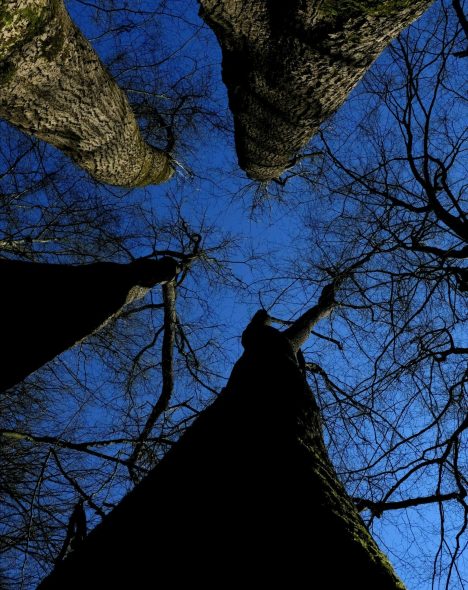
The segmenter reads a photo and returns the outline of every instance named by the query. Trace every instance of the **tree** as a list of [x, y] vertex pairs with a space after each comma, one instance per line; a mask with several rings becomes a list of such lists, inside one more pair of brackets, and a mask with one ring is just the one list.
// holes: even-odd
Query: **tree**
[[27, 132], [35, 135], [61, 149], [98, 181], [125, 187], [135, 187], [164, 182], [172, 177], [173, 169], [168, 154], [146, 143], [142, 137], [137, 122], [126, 97], [108, 73], [88, 42], [71, 20], [61, 0], [25, 0], [9, 1], [3, 0], [0, 24], [2, 35], [0, 50], [0, 116]]
[[334, 2], [308, 2], [280, 3], [200, 0], [203, 17], [215, 32], [223, 52], [223, 78], [228, 90], [230, 107], [234, 116], [236, 147], [240, 165], [250, 178], [265, 181], [277, 178], [286, 170], [295, 164], [300, 151], [321, 126], [343, 103], [350, 92], [382, 51], [396, 36], [427, 9], [432, 1]]
[[0, 307], [3, 311], [0, 354], [5, 366], [0, 381], [0, 391], [8, 389], [57, 355], [74, 345], [121, 312], [124, 306], [144, 296], [154, 284], [171, 283], [181, 269], [174, 258], [165, 257], [158, 260], [140, 259], [126, 265], [113, 263], [99, 263], [78, 266], [0, 260], [0, 271], [5, 284], [0, 295]]
[[[286, 175], [286, 189], [291, 182], [296, 192], [305, 192], [304, 183], [311, 184], [329, 208], [322, 225], [316, 202], [310, 209], [307, 249], [295, 250], [288, 274], [282, 273], [282, 280], [297, 281], [305, 291], [325, 274], [353, 259], [368, 257], [340, 293], [342, 326], [335, 321], [332, 346], [324, 351], [313, 345], [307, 353], [315, 357], [309, 368], [323, 389], [320, 397], [332, 447], [359, 506], [370, 511], [369, 519], [377, 532], [382, 514], [407, 509], [407, 520], [414, 529], [422, 524], [423, 512], [409, 508], [427, 506], [440, 524], [430, 571], [437, 586], [463, 585], [463, 564], [457, 565], [467, 524], [465, 462], [461, 450], [466, 443], [466, 305], [465, 277], [466, 265], [466, 135], [461, 94], [463, 72], [456, 54], [463, 39], [450, 11], [443, 8], [428, 22], [401, 36], [388, 53], [367, 76], [364, 86], [310, 149], [323, 156]], [[362, 447], [375, 439], [380, 450], [368, 457]], [[319, 270], [309, 251], [320, 250]], [[343, 402], [355, 407], [354, 417], [342, 409]], [[426, 550], [421, 542], [411, 559]], [[428, 584], [430, 575], [420, 581], [422, 587]], [[351, 472], [346, 468], [350, 461], [355, 464]]]
[[[307, 336], [311, 320], [319, 320], [302, 346], [308, 381], [320, 411], [324, 443], [334, 467], [329, 480], [338, 494], [337, 474], [368, 527], [389, 555], [409, 588], [464, 587], [463, 550], [466, 537], [466, 467], [463, 454], [466, 432], [466, 411], [462, 285], [450, 267], [463, 269], [463, 259], [439, 259], [434, 252], [411, 249], [410, 235], [426, 232], [417, 245], [456, 252], [464, 244], [432, 211], [409, 211], [394, 201], [427, 208], [429, 198], [411, 171], [405, 142], [399, 139], [399, 121], [387, 108], [393, 97], [407, 114], [406, 88], [418, 88], [413, 105], [435, 102], [437, 113], [433, 126], [413, 117], [411, 127], [419, 149], [425, 136], [431, 155], [444, 161], [445, 149], [457, 158], [438, 197], [450, 214], [457, 213], [463, 198], [463, 163], [460, 159], [461, 86], [456, 71], [459, 35], [449, 8], [437, 7], [401, 38], [414, 69], [409, 77], [405, 52], [383, 54], [358, 91], [306, 150], [315, 158], [304, 158], [277, 183], [250, 186], [235, 176], [228, 177], [226, 138], [210, 126], [210, 141], [201, 151], [194, 135], [181, 137], [185, 146], [194, 145], [193, 153], [184, 152], [192, 170], [166, 191], [133, 191], [123, 202], [114, 198], [117, 193], [85, 181], [39, 144], [10, 133], [2, 141], [4, 207], [0, 211], [3, 257], [59, 264], [102, 262], [127, 263], [136, 258], [191, 253], [193, 233], [203, 236], [198, 258], [174, 283], [175, 299], [155, 285], [145, 300], [129, 305], [115, 320], [8, 391], [0, 401], [2, 420], [2, 454], [9, 466], [0, 479], [8, 502], [2, 525], [11, 573], [31, 587], [49, 572], [61, 549], [73, 509], [83, 499], [90, 530], [89, 544], [106, 528], [107, 514], [125, 514], [128, 501], [140, 505], [131, 490], [148, 489], [145, 476], [180, 455], [177, 441], [207, 405], [239, 404], [230, 424], [220, 417], [218, 445], [208, 444], [204, 468], [210, 483], [211, 457], [224, 453], [258, 491], [268, 481], [272, 459], [265, 459], [265, 472], [257, 473], [255, 448], [285, 449], [296, 458], [298, 433], [292, 428], [267, 430], [287, 416], [284, 392], [299, 389], [283, 386], [277, 370], [292, 384], [304, 379], [278, 332], [282, 357], [247, 378], [260, 385], [218, 395], [230, 373], [245, 315], [262, 305], [298, 344]], [[158, 528], [164, 519], [174, 517], [164, 529], [174, 546], [183, 549], [183, 530], [198, 552], [197, 511], [171, 510], [172, 493], [156, 516]], [[133, 11], [107, 0], [96, 10], [106, 25], [92, 34], [109, 40], [133, 20]], [[143, 69], [130, 67], [132, 78], [121, 79], [129, 64], [110, 68], [123, 88], [148, 91], [147, 81], [137, 84]], [[253, 503], [231, 503], [228, 511], [211, 489], [199, 501], [216, 505], [228, 521], [237, 519], [236, 506], [252, 512]], [[315, 502], [305, 504], [299, 494], [307, 485], [289, 488], [280, 481], [276, 489], [311, 516]], [[208, 233], [214, 223], [236, 231], [235, 248], [219, 248], [221, 232]], [[223, 464], [218, 483], [239, 491], [235, 499], [247, 497], [240, 476], [233, 482]], [[258, 408], [251, 406], [256, 392], [278, 392], [278, 406], [261, 398]], [[189, 46], [191, 62], [217, 65], [217, 60], [199, 56], [196, 43]], [[238, 202], [253, 195], [255, 207], [247, 223]], [[138, 107], [150, 123], [150, 107], [164, 104], [153, 95]], [[170, 35], [194, 16], [186, 6], [176, 18]], [[173, 500], [186, 507], [185, 486], [174, 486]], [[246, 375], [245, 356], [229, 382]], [[317, 433], [313, 409], [308, 413], [309, 434]], [[275, 332], [271, 327], [262, 351], [272, 344]], [[354, 522], [360, 522], [350, 504], [343, 499]], [[424, 152], [412, 151], [417, 168]], [[223, 563], [224, 556], [215, 546], [212, 553]], [[197, 457], [187, 477], [203, 462]], [[446, 206], [449, 193], [458, 203]], [[250, 328], [242, 339], [248, 349]], [[308, 450], [320, 447], [315, 437]], [[107, 56], [106, 63], [124, 63]], [[393, 523], [401, 528], [388, 535]]]
[[[158, 574], [160, 580], [176, 580], [177, 584], [199, 583], [216, 584], [229, 573], [230, 581], [266, 584], [281, 581], [294, 586], [313, 575], [335, 587], [358, 583], [365, 588], [395, 589], [404, 587], [374, 543], [339, 480], [330, 462], [322, 439], [320, 413], [296, 358], [298, 342], [296, 330], [303, 333], [306, 321], [303, 317], [283, 334], [266, 324], [268, 315], [260, 310], [244, 333], [244, 354], [236, 364], [226, 387], [214, 404], [201, 415], [176, 446], [154, 470], [103, 522], [65, 562], [61, 562], [39, 588], [80, 588], [86, 583], [114, 585], [128, 576], [135, 585], [147, 584], [154, 576], [154, 554], [165, 566]], [[310, 313], [306, 325], [311, 329], [329, 298], [327, 287], [313, 320]], [[334, 567], [338, 554], [341, 567]]]

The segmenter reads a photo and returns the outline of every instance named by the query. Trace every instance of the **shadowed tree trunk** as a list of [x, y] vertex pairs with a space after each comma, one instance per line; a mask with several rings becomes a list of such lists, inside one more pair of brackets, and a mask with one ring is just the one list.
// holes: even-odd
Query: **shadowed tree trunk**
[[0, 292], [0, 356], [2, 368], [0, 372], [0, 392], [19, 382], [36, 369], [96, 330], [104, 323], [118, 314], [123, 306], [142, 296], [155, 284], [167, 282], [174, 278], [179, 269], [174, 259], [167, 257], [158, 260], [140, 259], [129, 264], [101, 263], [80, 266], [34, 263], [0, 260], [0, 274], [2, 281]]
[[131, 587], [162, 587], [169, 583], [174, 587], [279, 587], [291, 588], [314, 587], [395, 590], [404, 588], [385, 557], [377, 548], [331, 465], [323, 441], [318, 408], [296, 359], [293, 347], [287, 337], [267, 324], [257, 313], [243, 336], [245, 352], [234, 367], [228, 385], [213, 404], [198, 419], [155, 469], [122, 501], [66, 560], [58, 564], [54, 571], [40, 586], [41, 590], [95, 587], [122, 587], [122, 579], [133, 581]]
[[279, 177], [285, 169], [294, 164], [296, 154], [318, 130], [319, 126], [335, 112], [383, 49], [406, 27], [424, 12], [433, 0], [345, 0], [291, 0], [283, 2], [272, 2], [265, 0], [199, 0], [203, 17], [216, 34], [223, 52], [223, 79], [227, 87], [230, 106], [234, 116], [236, 147], [240, 165], [252, 179], [267, 180]]
[[105, 69], [89, 43], [71, 20], [61, 0], [0, 0], [0, 116], [21, 129], [50, 143], [68, 154], [80, 166], [101, 182], [126, 187], [134, 187], [161, 183], [169, 179], [173, 172], [168, 155], [143, 141], [136, 119], [125, 95]]

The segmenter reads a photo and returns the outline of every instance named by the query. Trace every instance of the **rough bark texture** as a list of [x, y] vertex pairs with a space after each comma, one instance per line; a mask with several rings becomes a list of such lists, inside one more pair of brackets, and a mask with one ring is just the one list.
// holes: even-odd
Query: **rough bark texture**
[[[227, 387], [158, 466], [104, 520], [89, 536], [78, 550], [58, 566], [40, 586], [40, 590], [123, 587], [122, 580], [132, 580], [126, 587], [139, 588], [168, 587], [237, 588], [356, 588], [372, 590], [402, 590], [403, 586], [373, 541], [336, 475], [323, 444], [318, 409], [303, 375], [291, 354], [290, 343], [269, 325], [264, 334], [260, 326], [245, 337], [246, 351], [234, 368]], [[260, 337], [255, 345], [255, 330]]]
[[84, 266], [56, 265], [0, 260], [0, 273], [2, 284], [0, 291], [0, 392], [19, 382], [36, 369], [96, 330], [104, 323], [117, 315], [124, 305], [142, 296], [154, 285], [173, 279], [178, 270], [176, 261], [171, 258], [163, 258], [159, 260], [142, 259], [129, 264], [99, 263]]
[[234, 116], [236, 143], [239, 164], [251, 178], [262, 180], [276, 178], [294, 163], [294, 157], [317, 131], [320, 125], [336, 111], [376, 58], [395, 36], [423, 13], [433, 0], [288, 0], [200, 0], [201, 15], [214, 31], [222, 48], [223, 60], [223, 78], [228, 90], [230, 107]]
[[125, 95], [108, 73], [88, 42], [71, 20], [61, 0], [0, 0], [0, 116], [21, 129], [50, 143], [64, 151], [80, 166], [101, 182], [126, 187], [134, 187], [164, 182], [170, 178], [173, 172], [168, 155], [143, 141], [136, 119]]

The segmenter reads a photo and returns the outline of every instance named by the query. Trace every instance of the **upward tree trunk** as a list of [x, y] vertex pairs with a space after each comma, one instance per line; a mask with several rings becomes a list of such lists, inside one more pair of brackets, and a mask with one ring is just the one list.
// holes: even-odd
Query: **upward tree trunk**
[[134, 187], [164, 182], [172, 176], [173, 171], [167, 154], [149, 145], [143, 140], [136, 120], [125, 95], [108, 73], [88, 42], [71, 20], [61, 0], [0, 0], [0, 116], [26, 132], [34, 135], [61, 149], [98, 181], [125, 187]]
[[304, 377], [290, 352], [291, 347], [286, 338], [269, 326], [258, 323], [246, 336], [247, 350], [234, 367], [228, 385], [211, 407], [202, 414], [176, 446], [142, 483], [121, 502], [87, 538], [81, 548], [60, 564], [40, 586], [41, 590], [99, 587], [120, 587], [122, 579], [132, 579], [132, 587], [205, 587], [315, 588], [325, 586], [329, 588], [357, 588], [369, 590], [402, 590], [403, 586], [370, 536], [329, 461], [322, 437], [319, 412]]
[[104, 323], [118, 314], [124, 305], [142, 296], [153, 286], [173, 279], [178, 271], [177, 262], [171, 258], [163, 258], [159, 260], [143, 259], [129, 264], [101, 263], [80, 266], [32, 263], [4, 260], [0, 260], [1, 287], [0, 292], [0, 392], [19, 382], [32, 372], [96, 330]]
[[294, 157], [317, 131], [320, 125], [336, 111], [376, 58], [396, 35], [423, 13], [433, 0], [294, 0], [274, 2], [267, 0], [199, 0], [203, 17], [216, 33], [223, 55], [223, 79], [227, 87], [230, 106], [234, 116], [236, 146], [240, 165], [252, 179], [267, 180], [275, 178], [294, 163]]

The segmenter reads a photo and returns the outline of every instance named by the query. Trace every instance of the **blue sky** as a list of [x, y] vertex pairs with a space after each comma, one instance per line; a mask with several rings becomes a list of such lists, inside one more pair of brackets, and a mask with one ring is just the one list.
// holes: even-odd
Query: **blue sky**
[[[327, 191], [313, 165], [309, 171], [315, 183], [299, 178], [291, 178], [282, 194], [274, 185], [268, 187], [269, 197], [250, 181], [237, 166], [232, 134], [201, 126], [189, 132], [187, 142], [175, 153], [179, 163], [175, 179], [167, 186], [153, 187], [124, 196], [124, 191], [112, 190], [106, 200], [129, 205], [124, 222], [132, 228], [131, 206], [145, 204], [159, 222], [169, 220], [176, 200], [185, 218], [196, 229], [202, 224], [216, 228], [203, 245], [215, 245], [222, 234], [231, 233], [236, 243], [221, 256], [236, 279], [223, 284], [211, 275], [195, 272], [188, 279], [179, 300], [178, 314], [192, 327], [193, 341], [201, 345], [208, 335], [223, 346], [200, 352], [214, 373], [227, 378], [231, 365], [241, 352], [240, 335], [250, 317], [262, 304], [276, 316], [290, 320], [316, 301], [322, 275], [316, 267], [330, 256], [339, 256], [343, 246], [329, 226], [344, 204]], [[140, 22], [142, 28], [120, 35], [117, 49], [122, 52], [122, 60], [109, 64], [119, 83], [131, 89], [130, 98], [144, 91], [153, 93], [160, 108], [180, 90], [181, 74], [194, 74], [196, 80], [206, 81], [206, 97], [203, 104], [221, 114], [221, 119], [229, 121], [226, 94], [220, 75], [220, 51], [212, 33], [200, 21], [196, 2], [172, 1], [157, 17], [152, 40], [143, 35], [144, 20], [153, 18], [152, 2], [127, 3], [130, 11], [118, 17]], [[63, 433], [90, 438], [129, 427], [123, 416], [129, 405], [116, 376], [117, 356], [109, 349], [106, 359], [93, 357], [93, 349], [84, 344], [79, 350], [73, 349], [52, 363], [50, 371], [60, 374], [60, 381], [48, 381], [51, 398], [59, 402], [49, 424], [57, 425], [61, 416]], [[431, 573], [430, 557], [424, 553], [433, 551], [438, 541], [436, 508], [425, 508], [387, 513], [374, 523], [374, 529], [401, 575], [411, 590], [426, 589]], [[307, 345], [308, 358], [323, 365], [342, 386], [355, 387], [371, 372], [363, 352], [356, 346], [351, 326], [356, 314], [347, 323], [338, 317], [317, 327], [318, 331], [345, 344], [345, 352], [340, 351], [332, 342], [315, 337]], [[327, 124], [326, 133], [334, 150], [357, 163], [370, 154], [359, 127], [369, 119], [368, 109], [372, 99], [361, 84], [334, 119]], [[75, 1], [67, 3], [72, 16], [106, 63], [116, 51], [116, 33], [102, 35], [108, 26], [106, 13], [98, 13], [101, 20], [94, 22], [95, 11], [92, 4]], [[325, 390], [320, 395], [329, 422], [325, 433], [338, 468], [347, 461], [361, 462], [373, 448], [360, 450], [358, 442], [348, 449], [339, 448], [333, 440], [333, 428], [343, 428], [338, 410]], [[135, 85], [132, 72], [125, 63], [133, 51], [145, 63], [157, 62], [157, 76], [144, 87]], [[396, 382], [382, 402], [389, 416], [396, 415], [405, 402]], [[140, 411], [153, 398], [159, 382], [141, 384]], [[182, 372], [176, 387], [176, 400], [185, 399], [193, 385]], [[369, 349], [377, 348], [383, 333], [367, 325]], [[372, 123], [393, 129], [388, 113], [378, 112]], [[370, 440], [374, 435], [377, 442], [386, 433], [372, 433], [370, 424], [356, 420]], [[133, 241], [133, 256], [147, 255], [143, 239]], [[115, 345], [130, 334], [125, 326], [117, 326]], [[386, 72], [391, 67], [388, 55], [384, 54], [376, 65]], [[419, 32], [433, 25], [429, 13], [419, 24]], [[321, 144], [316, 138], [306, 150], [312, 151]], [[198, 399], [205, 401], [211, 396], [200, 390]], [[133, 14], [136, 8], [147, 10], [143, 17]], [[105, 493], [118, 494], [121, 489], [117, 486]], [[223, 378], [214, 377], [213, 381], [219, 388]], [[419, 419], [415, 405], [413, 426]], [[72, 397], [62, 395], [64, 391], [75, 391]], [[249, 252], [255, 252], [257, 259], [249, 260]], [[208, 318], [210, 326], [197, 327]], [[159, 302], [159, 294], [156, 290], [151, 297]], [[170, 244], [170, 239], [162, 234], [163, 243]], [[194, 295], [202, 293], [203, 305]], [[454, 125], [461, 125], [461, 118], [457, 116]], [[98, 337], [93, 340], [95, 346], [101, 342]], [[420, 480], [421, 490], [428, 483]]]

